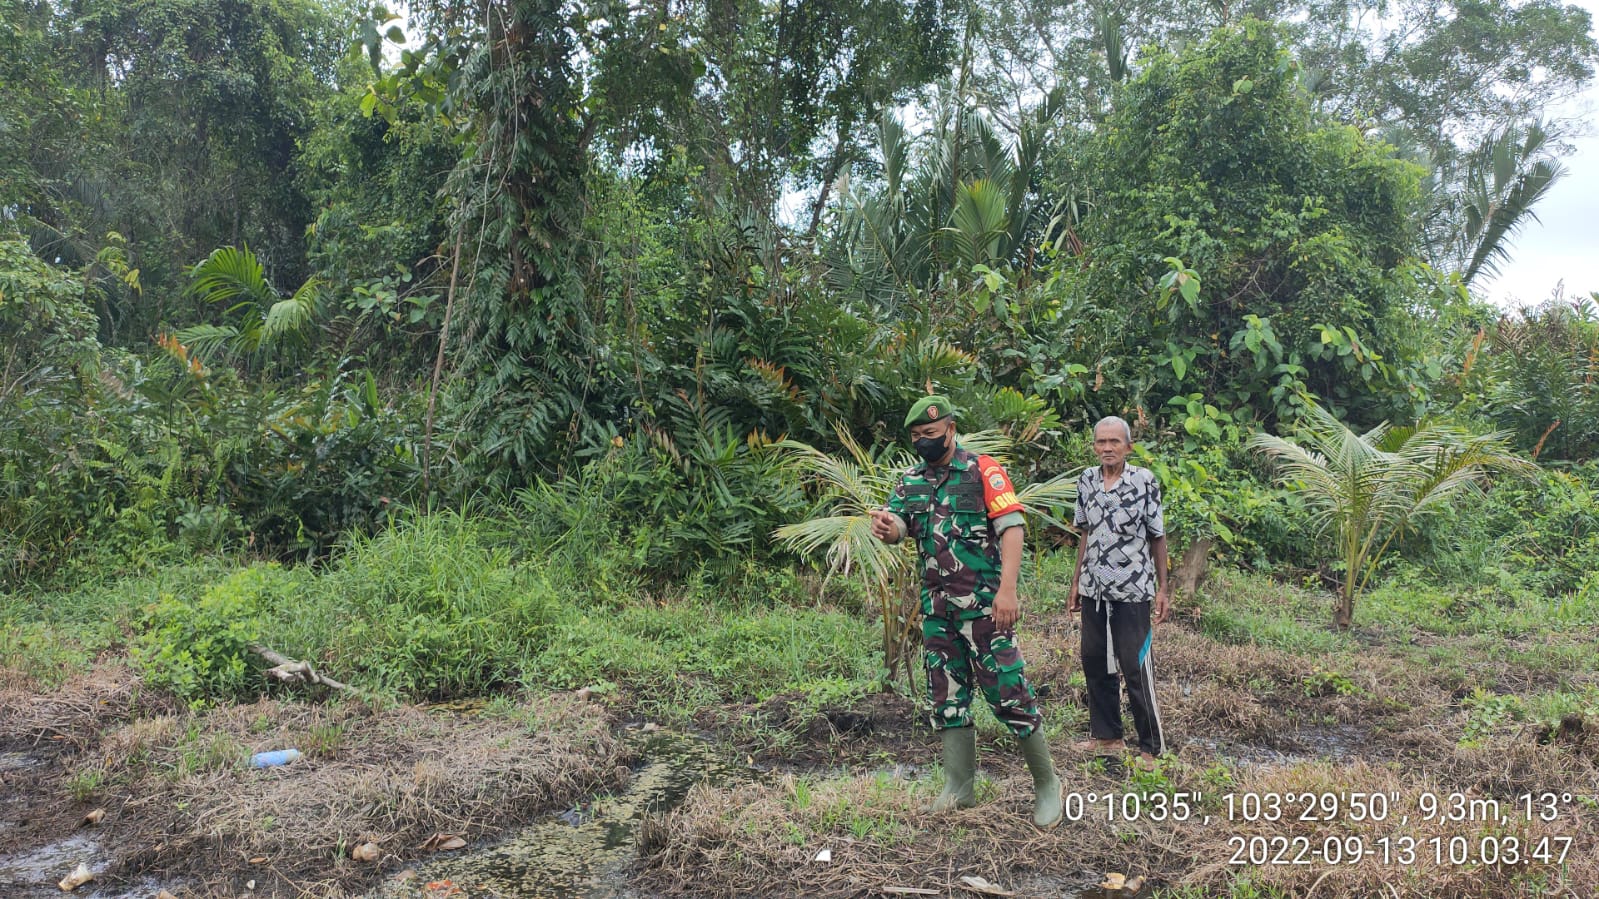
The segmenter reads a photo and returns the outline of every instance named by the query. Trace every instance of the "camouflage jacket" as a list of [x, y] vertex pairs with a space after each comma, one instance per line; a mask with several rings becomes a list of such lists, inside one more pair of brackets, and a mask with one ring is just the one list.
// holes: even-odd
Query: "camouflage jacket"
[[1003, 467], [989, 456], [979, 456], [958, 446], [948, 466], [920, 464], [906, 471], [885, 506], [903, 523], [902, 533], [916, 540], [923, 574], [921, 593], [922, 613], [931, 616], [970, 619], [989, 615], [1002, 578], [998, 535], [1010, 527], [1023, 525], [1022, 507]]

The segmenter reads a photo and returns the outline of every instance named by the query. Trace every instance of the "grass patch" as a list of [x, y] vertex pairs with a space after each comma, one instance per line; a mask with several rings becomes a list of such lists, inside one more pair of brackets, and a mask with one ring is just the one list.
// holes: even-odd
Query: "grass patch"
[[704, 705], [729, 699], [761, 701], [788, 691], [818, 692], [826, 696], [857, 695], [875, 682], [877, 661], [874, 631], [855, 617], [838, 611], [810, 609], [740, 612], [684, 599], [663, 605], [638, 605], [606, 613], [586, 612], [555, 623], [547, 645], [530, 664], [525, 683], [530, 687], [568, 689], [609, 682], [633, 695], [641, 712], [672, 721], [685, 720]]
[[633, 593], [624, 600], [588, 591], [584, 572], [559, 558], [517, 557], [504, 544], [504, 524], [444, 512], [402, 523], [374, 537], [355, 539], [328, 570], [229, 566], [213, 562], [91, 587], [73, 595], [0, 598], [0, 665], [25, 683], [57, 685], [133, 633], [132, 652], [149, 685], [195, 704], [258, 695], [268, 689], [247, 646], [259, 642], [370, 691], [411, 699], [459, 698], [519, 689], [562, 689], [608, 685], [625, 689], [643, 713], [679, 721], [705, 706], [766, 698], [785, 692], [856, 696], [876, 681], [878, 663], [873, 632], [855, 615], [818, 602], [817, 582], [785, 569], [757, 571], [747, 563], [705, 568], [668, 599]]
[[439, 699], [476, 695], [514, 685], [543, 639], [562, 591], [536, 569], [512, 564], [509, 550], [493, 545], [486, 525], [452, 513], [441, 513], [402, 523], [374, 537], [356, 539], [332, 568], [306, 584], [304, 601], [279, 611], [268, 628], [276, 649], [294, 657], [323, 660], [340, 679], [408, 697]]
[[243, 560], [207, 556], [185, 565], [167, 566], [140, 576], [89, 581], [72, 590], [47, 592], [22, 591], [0, 595], [0, 671], [9, 671], [45, 688], [56, 687], [73, 675], [84, 673], [99, 654], [122, 646], [142, 610], [165, 595], [196, 595], [206, 586], [237, 570]]
[[1355, 644], [1351, 637], [1334, 629], [1331, 623], [1331, 597], [1278, 582], [1262, 575], [1237, 571], [1218, 571], [1211, 576], [1197, 601], [1202, 607], [1201, 629], [1205, 636], [1222, 643], [1257, 645], [1307, 654], [1325, 654], [1354, 649]]

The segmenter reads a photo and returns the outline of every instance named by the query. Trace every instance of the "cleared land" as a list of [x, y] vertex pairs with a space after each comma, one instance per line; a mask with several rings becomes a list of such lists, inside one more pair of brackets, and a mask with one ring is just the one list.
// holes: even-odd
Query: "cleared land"
[[[1599, 673], [1599, 623], [1572, 600], [1537, 607], [1390, 587], [1373, 594], [1350, 635], [1326, 627], [1326, 596], [1255, 576], [1222, 573], [1158, 636], [1159, 698], [1175, 750], [1156, 773], [1143, 773], [1069, 752], [1084, 725], [1073, 628], [1056, 590], [1035, 590], [1022, 634], [1068, 791], [1085, 798], [1080, 819], [1043, 834], [1027, 823], [1030, 781], [997, 725], [983, 714], [980, 807], [935, 820], [919, 810], [938, 785], [935, 744], [909, 700], [866, 690], [860, 677], [820, 676], [796, 686], [795, 669], [758, 653], [804, 652], [777, 641], [746, 641], [744, 675], [685, 666], [663, 681], [658, 663], [638, 651], [582, 673], [601, 682], [597, 692], [522, 688], [467, 710], [314, 701], [291, 693], [194, 712], [146, 689], [114, 653], [54, 686], [13, 669], [0, 702], [0, 752], [24, 753], [37, 764], [0, 769], [5, 805], [7, 851], [22, 852], [70, 837], [92, 808], [109, 812], [95, 833], [111, 860], [100, 883], [180, 876], [193, 896], [270, 895], [354, 896], [429, 854], [418, 847], [440, 832], [478, 841], [623, 785], [631, 758], [617, 734], [625, 722], [646, 719], [711, 736], [730, 757], [757, 769], [750, 782], [694, 788], [680, 807], [646, 821], [631, 882], [645, 896], [868, 896], [908, 887], [966, 896], [960, 877], [978, 876], [1023, 896], [1058, 895], [1087, 871], [1146, 875], [1168, 896], [1591, 896], [1599, 889]], [[698, 633], [744, 633], [784, 616], [782, 608], [700, 610], [701, 630], [661, 626], [676, 619], [669, 605], [610, 620], [617, 641], [653, 633], [656, 651], [680, 659]], [[266, 772], [243, 767], [248, 753], [290, 745], [307, 751], [300, 763]], [[1387, 813], [1357, 812], [1355, 794], [1381, 795]], [[355, 862], [349, 850], [366, 841], [381, 849], [377, 862]], [[871, 624], [862, 624], [858, 650], [870, 654]]]

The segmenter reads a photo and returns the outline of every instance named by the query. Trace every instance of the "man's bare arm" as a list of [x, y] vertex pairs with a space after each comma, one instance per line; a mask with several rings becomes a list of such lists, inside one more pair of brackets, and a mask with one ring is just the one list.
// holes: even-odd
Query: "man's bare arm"
[[1087, 533], [1073, 529], [1071, 533], [1077, 537], [1077, 555], [1070, 583], [1068, 611], [1074, 613], [1079, 611], [1081, 599], [1079, 592], [1080, 575], [1084, 566], [1084, 561], [1086, 554], [1086, 545]]
[[1012, 526], [1000, 534], [1001, 582], [996, 594], [993, 611], [994, 623], [1001, 631], [1013, 626], [1020, 616], [1019, 599], [1017, 595], [1017, 586], [1024, 543], [1024, 529], [1020, 526]]

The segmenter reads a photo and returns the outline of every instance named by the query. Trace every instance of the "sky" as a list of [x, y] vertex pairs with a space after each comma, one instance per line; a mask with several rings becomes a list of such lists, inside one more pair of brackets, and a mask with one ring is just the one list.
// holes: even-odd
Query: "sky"
[[[1511, 259], [1492, 280], [1480, 275], [1474, 283], [1482, 297], [1506, 309], [1537, 304], [1549, 298], [1556, 285], [1563, 281], [1567, 298], [1582, 297], [1599, 290], [1599, 79], [1594, 80], [1583, 95], [1556, 112], [1561, 117], [1580, 115], [1586, 118], [1588, 134], [1574, 140], [1575, 153], [1561, 159], [1568, 172], [1534, 210], [1539, 220], [1523, 227], [1512, 242]], [[1599, 22], [1599, 0], [1566, 0], [1583, 7]]]

